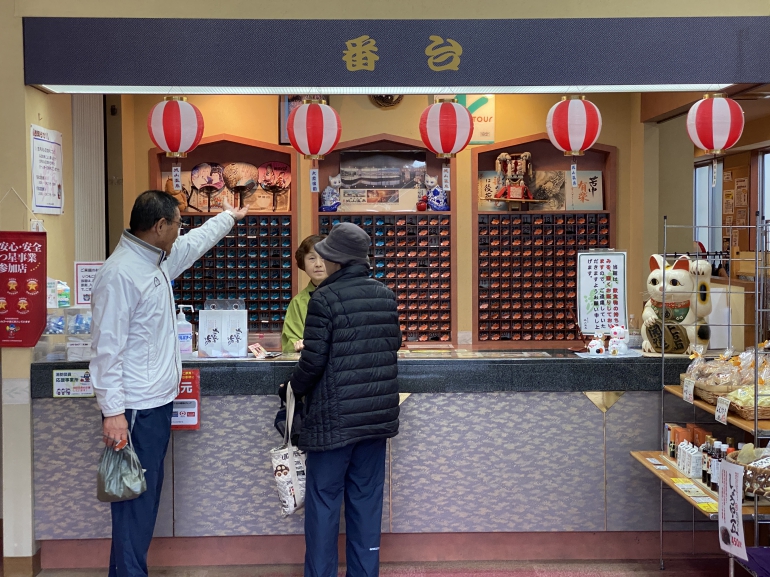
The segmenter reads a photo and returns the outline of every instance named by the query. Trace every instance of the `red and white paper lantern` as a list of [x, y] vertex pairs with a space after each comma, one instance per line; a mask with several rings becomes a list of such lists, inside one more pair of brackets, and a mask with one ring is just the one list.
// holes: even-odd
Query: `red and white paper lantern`
[[165, 151], [167, 157], [183, 158], [199, 144], [204, 131], [204, 123], [202, 115], [198, 108], [186, 101], [185, 97], [172, 96], [163, 98], [164, 100], [153, 107], [148, 116], [148, 132], [154, 144], [159, 148]]
[[721, 94], [706, 95], [703, 99], [692, 106], [687, 116], [687, 131], [694, 145], [710, 154], [718, 154], [734, 146], [741, 136], [744, 126], [744, 116], [743, 111], [739, 104]]
[[321, 101], [305, 101], [302, 105], [296, 108], [290, 113], [287, 123], [287, 130], [291, 144], [295, 150], [303, 154], [306, 159], [322, 159], [335, 148], [340, 139], [342, 127], [339, 116], [335, 110]]
[[546, 122], [547, 133], [553, 145], [564, 152], [566, 156], [579, 156], [596, 143], [602, 128], [602, 119], [598, 107], [583, 97], [563, 97], [561, 102], [554, 105], [549, 111]]
[[440, 158], [452, 158], [466, 147], [472, 138], [474, 122], [471, 113], [463, 106], [453, 101], [444, 101], [432, 105], [425, 109], [421, 116], [419, 125], [421, 137], [426, 147]]

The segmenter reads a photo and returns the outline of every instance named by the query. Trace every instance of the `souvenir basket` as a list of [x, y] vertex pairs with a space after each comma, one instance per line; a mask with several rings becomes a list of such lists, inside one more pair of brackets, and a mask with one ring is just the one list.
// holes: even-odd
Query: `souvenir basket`
[[[705, 379], [699, 379], [695, 381], [694, 392], [694, 396], [701, 399], [710, 404], [716, 405], [719, 397], [725, 396], [740, 387], [740, 384], [714, 385], [708, 384]], [[680, 383], [683, 387], [685, 380], [689, 376], [683, 372], [680, 376]]]
[[[743, 419], [753, 421], [754, 417], [755, 405], [741, 405], [731, 400], [730, 411], [735, 413]], [[770, 407], [766, 406], [759, 406], [757, 418], [761, 420], [770, 419]]]
[[770, 497], [770, 468], [766, 468], [754, 467], [750, 464], [746, 465], [737, 461], [738, 451], [726, 455], [726, 458], [729, 463], [740, 466], [744, 468], [744, 476], [743, 478], [744, 492], [752, 493], [758, 497]]

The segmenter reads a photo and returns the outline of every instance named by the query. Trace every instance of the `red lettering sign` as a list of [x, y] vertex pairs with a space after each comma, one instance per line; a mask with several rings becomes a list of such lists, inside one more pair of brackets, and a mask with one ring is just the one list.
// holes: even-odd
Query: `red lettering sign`
[[47, 309], [47, 299], [46, 232], [0, 231], [0, 347], [34, 347], [45, 329]]
[[197, 369], [186, 369], [182, 371], [182, 378], [180, 384], [180, 393], [174, 401], [172, 416], [172, 430], [196, 430], [200, 429], [200, 411], [201, 407], [200, 380], [200, 371]]

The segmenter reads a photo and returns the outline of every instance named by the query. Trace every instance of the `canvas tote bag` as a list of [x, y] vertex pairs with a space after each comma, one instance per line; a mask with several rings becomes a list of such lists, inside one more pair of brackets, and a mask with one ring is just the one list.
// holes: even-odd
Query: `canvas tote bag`
[[292, 444], [291, 432], [296, 400], [291, 388], [291, 384], [287, 382], [286, 401], [286, 422], [284, 438], [284, 443], [280, 446], [271, 450], [270, 455], [273, 473], [280, 500], [282, 516], [286, 517], [303, 508], [305, 499], [306, 479], [305, 454]]

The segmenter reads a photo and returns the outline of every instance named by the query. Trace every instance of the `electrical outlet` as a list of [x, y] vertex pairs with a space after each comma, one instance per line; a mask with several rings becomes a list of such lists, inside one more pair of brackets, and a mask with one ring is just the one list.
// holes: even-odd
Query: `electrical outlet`
[[37, 232], [45, 232], [44, 223], [43, 225], [43, 220], [35, 219], [31, 219], [30, 222], [30, 231]]

